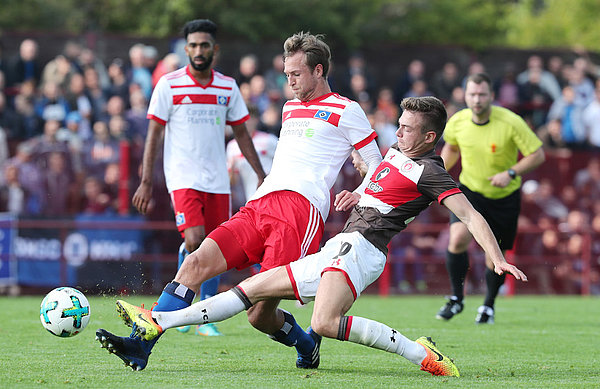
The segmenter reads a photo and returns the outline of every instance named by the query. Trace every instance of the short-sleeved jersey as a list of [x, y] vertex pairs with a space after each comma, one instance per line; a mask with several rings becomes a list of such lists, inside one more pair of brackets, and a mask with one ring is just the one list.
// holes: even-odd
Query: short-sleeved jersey
[[358, 203], [352, 210], [342, 232], [359, 232], [378, 249], [387, 254], [387, 246], [394, 235], [406, 228], [407, 224], [434, 201], [441, 202], [450, 195], [461, 193], [452, 177], [445, 169], [441, 157], [435, 154], [433, 150], [419, 157], [409, 158], [399, 151], [396, 144], [389, 149], [385, 157], [372, 176]]
[[520, 187], [521, 181], [520, 176], [513, 180], [504, 188], [492, 186], [488, 178], [513, 166], [517, 162], [519, 150], [524, 156], [531, 154], [542, 146], [542, 142], [529, 127], [521, 117], [505, 108], [497, 106], [492, 106], [489, 121], [482, 125], [475, 124], [472, 120], [472, 113], [470, 109], [464, 109], [452, 116], [446, 126], [444, 133], [444, 139], [446, 143], [458, 146], [460, 150], [462, 168], [459, 178], [460, 182], [473, 191], [481, 194], [491, 199], [497, 199], [505, 197], [512, 193]]
[[210, 193], [230, 194], [230, 189], [225, 150], [225, 126], [244, 123], [249, 117], [248, 111], [235, 80], [213, 70], [211, 81], [206, 85], [201, 85], [191, 74], [187, 66], [162, 76], [153, 92], [147, 114], [148, 118], [166, 126], [164, 144], [164, 170], [168, 192], [180, 189], [188, 188]]
[[335, 93], [329, 93], [306, 103], [296, 99], [287, 102], [282, 109], [282, 128], [271, 171], [251, 200], [261, 197], [268, 193], [281, 190], [290, 190], [300, 193], [319, 209], [322, 219], [326, 220], [330, 206], [330, 190], [335, 182], [341, 168], [353, 149], [360, 149], [377, 137], [361, 107], [355, 102]]
[[[239, 175], [241, 178], [246, 199], [250, 198], [257, 189], [258, 177], [253, 169], [242, 153], [236, 140], [232, 139], [227, 145], [226, 151], [228, 164], [228, 169]], [[277, 145], [278, 139], [275, 135], [260, 131], [255, 131], [252, 136], [252, 141], [255, 148], [264, 171], [267, 175], [270, 171], [272, 166], [273, 159]]]

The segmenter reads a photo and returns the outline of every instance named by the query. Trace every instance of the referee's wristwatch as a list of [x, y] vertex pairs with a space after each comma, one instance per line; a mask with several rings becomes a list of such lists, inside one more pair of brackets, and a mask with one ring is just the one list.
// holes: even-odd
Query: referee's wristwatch
[[511, 179], [515, 179], [517, 176], [517, 174], [515, 170], [511, 168], [507, 170], [507, 172]]

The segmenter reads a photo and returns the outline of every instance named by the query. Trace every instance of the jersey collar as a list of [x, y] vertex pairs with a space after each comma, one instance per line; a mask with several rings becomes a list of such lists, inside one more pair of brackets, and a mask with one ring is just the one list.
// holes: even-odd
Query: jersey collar
[[205, 85], [200, 84], [196, 78], [191, 74], [190, 67], [189, 63], [186, 67], [186, 72], [190, 78], [191, 78], [195, 85], [204, 89], [208, 88], [208, 87], [212, 86], [212, 85], [214, 78], [214, 69], [211, 69], [211, 78], [209, 82]]

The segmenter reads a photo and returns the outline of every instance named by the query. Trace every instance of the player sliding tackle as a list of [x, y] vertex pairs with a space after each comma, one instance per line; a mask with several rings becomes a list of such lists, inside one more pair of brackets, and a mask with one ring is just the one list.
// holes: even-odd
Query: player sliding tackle
[[[405, 98], [401, 105], [403, 111], [396, 134], [398, 140], [375, 171], [361, 196], [344, 190], [335, 197], [336, 209], [354, 208], [341, 233], [328, 241], [321, 251], [289, 264], [268, 270], [245, 280], [230, 290], [181, 310], [166, 312], [149, 311], [121, 301], [116, 302], [119, 314], [136, 333], [147, 340], [155, 339], [166, 329], [183, 325], [215, 322], [227, 319], [263, 300], [275, 297], [298, 300], [304, 303], [314, 300], [315, 304], [309, 332], [320, 343], [320, 336], [361, 344], [400, 355], [434, 375], [459, 376], [459, 371], [452, 361], [441, 353], [430, 338], [422, 337], [413, 342], [387, 325], [366, 318], [345, 315], [361, 292], [379, 277], [384, 268], [388, 242], [435, 199], [446, 206], [464, 222], [484, 250], [493, 260], [496, 274], [510, 273], [518, 280], [527, 281], [525, 274], [505, 260], [487, 223], [471, 205], [444, 168], [443, 161], [433, 150], [443, 131], [447, 117], [443, 103], [434, 97]], [[112, 340], [100, 334], [100, 341], [104, 344]], [[317, 346], [315, 358], [319, 358]]]

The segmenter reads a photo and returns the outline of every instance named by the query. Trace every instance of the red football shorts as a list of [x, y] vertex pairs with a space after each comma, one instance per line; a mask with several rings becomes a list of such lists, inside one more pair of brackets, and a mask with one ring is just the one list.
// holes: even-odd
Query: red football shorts
[[203, 192], [192, 189], [181, 189], [171, 192], [171, 200], [174, 208], [176, 225], [183, 238], [184, 236], [184, 230], [190, 227], [200, 226], [204, 226], [206, 234], [210, 233], [220, 224], [226, 221], [231, 215], [231, 203], [229, 194], [219, 194]]
[[228, 269], [234, 268], [242, 269], [255, 264], [260, 264], [262, 271], [284, 265], [310, 254], [317, 252], [322, 238], [324, 225], [318, 209], [299, 193], [291, 191], [276, 191], [249, 202], [237, 213], [230, 219], [216, 228], [208, 237], [214, 240], [218, 245], [226, 260]]

